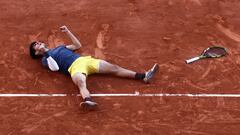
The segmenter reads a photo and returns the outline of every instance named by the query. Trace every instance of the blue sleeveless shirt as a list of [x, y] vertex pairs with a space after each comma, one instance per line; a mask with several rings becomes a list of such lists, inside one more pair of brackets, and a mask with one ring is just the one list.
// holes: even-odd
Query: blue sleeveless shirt
[[44, 55], [43, 59], [42, 57], [42, 62], [43, 66], [48, 67], [47, 60], [48, 56], [51, 56], [57, 63], [59, 67], [59, 71], [65, 73], [65, 74], [69, 74], [68, 69], [75, 60], [80, 57], [80, 55], [75, 53], [71, 50], [66, 48], [66, 46], [62, 45], [60, 46], [59, 46], [46, 52]]

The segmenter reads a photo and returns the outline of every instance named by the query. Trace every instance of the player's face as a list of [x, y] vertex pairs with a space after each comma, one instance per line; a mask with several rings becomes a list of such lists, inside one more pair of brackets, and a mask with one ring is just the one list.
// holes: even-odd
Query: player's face
[[44, 43], [40, 42], [36, 42], [34, 48], [36, 50], [35, 54], [38, 55], [43, 55], [45, 51], [45, 47], [46, 48]]

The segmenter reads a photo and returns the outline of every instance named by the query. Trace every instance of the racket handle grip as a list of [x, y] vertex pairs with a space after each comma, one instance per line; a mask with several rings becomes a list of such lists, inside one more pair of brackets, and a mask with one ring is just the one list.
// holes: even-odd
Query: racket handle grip
[[200, 57], [196, 57], [186, 60], [187, 65], [188, 64], [191, 63], [200, 59]]

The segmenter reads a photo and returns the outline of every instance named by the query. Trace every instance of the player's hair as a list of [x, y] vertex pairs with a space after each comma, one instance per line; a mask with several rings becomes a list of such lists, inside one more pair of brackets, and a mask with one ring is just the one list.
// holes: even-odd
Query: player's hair
[[34, 49], [36, 42], [37, 41], [35, 41], [31, 43], [29, 49], [30, 55], [33, 59], [37, 59], [43, 57], [41, 55], [37, 55], [35, 54], [36, 50]]

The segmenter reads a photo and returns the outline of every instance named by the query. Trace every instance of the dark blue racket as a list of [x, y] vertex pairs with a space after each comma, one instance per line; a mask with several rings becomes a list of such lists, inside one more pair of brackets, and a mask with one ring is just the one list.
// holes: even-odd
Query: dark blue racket
[[210, 47], [204, 50], [201, 55], [190, 59], [186, 60], [187, 65], [188, 64], [201, 59], [208, 58], [218, 58], [226, 55], [227, 53], [226, 49], [222, 47], [216, 46], [212, 46], [214, 47]]

